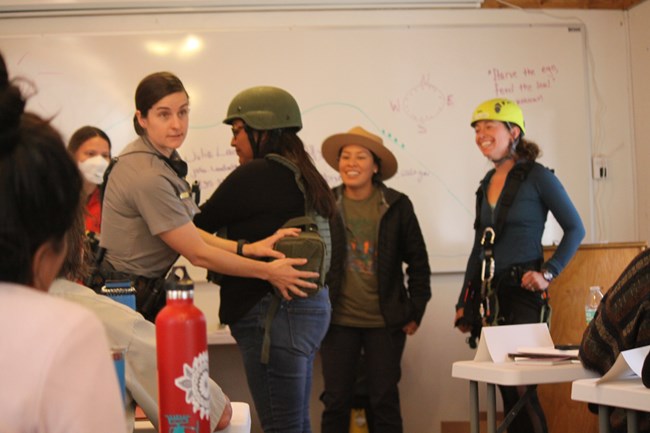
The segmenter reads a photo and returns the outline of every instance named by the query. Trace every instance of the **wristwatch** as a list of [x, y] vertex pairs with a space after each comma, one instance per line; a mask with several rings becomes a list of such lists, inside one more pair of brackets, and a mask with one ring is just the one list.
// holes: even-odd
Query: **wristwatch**
[[242, 256], [244, 256], [243, 251], [243, 246], [248, 243], [245, 239], [239, 239], [237, 242], [237, 246], [236, 251], [237, 255]]
[[554, 275], [554, 274], [547, 269], [543, 269], [542, 271], [542, 275], [545, 280], [550, 283], [551, 282], [552, 282], [555, 276]]

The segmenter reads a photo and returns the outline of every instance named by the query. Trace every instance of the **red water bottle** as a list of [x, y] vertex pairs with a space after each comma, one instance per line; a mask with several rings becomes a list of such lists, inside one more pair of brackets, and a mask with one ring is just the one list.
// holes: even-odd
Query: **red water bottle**
[[193, 303], [194, 286], [184, 266], [178, 266], [173, 268], [165, 283], [166, 297], [166, 305], [158, 314], [155, 322], [156, 328], [159, 397], [159, 431], [164, 433], [173, 432], [185, 432], [206, 433], [210, 432], [209, 412], [210, 408], [209, 379], [209, 371], [206, 322], [203, 314]]

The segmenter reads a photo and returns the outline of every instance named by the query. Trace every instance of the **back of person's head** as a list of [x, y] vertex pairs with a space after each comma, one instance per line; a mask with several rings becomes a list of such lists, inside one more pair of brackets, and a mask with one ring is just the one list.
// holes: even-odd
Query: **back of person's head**
[[106, 133], [99, 128], [92, 126], [87, 125], [80, 128], [74, 132], [69, 141], [67, 147], [69, 152], [74, 155], [84, 142], [94, 137], [99, 137], [103, 139], [108, 143], [109, 149], [112, 149], [112, 145], [110, 139]]
[[28, 285], [34, 285], [34, 256], [41, 246], [50, 241], [55, 248], [65, 249], [64, 236], [71, 226], [79, 206], [81, 186], [81, 178], [76, 164], [66, 149], [60, 134], [45, 120], [34, 114], [24, 112], [26, 101], [15, 80], [10, 81], [4, 58], [0, 55], [0, 249], [0, 281], [13, 282]]
[[[147, 76], [141, 80], [136, 89], [135, 96], [135, 104], [136, 110], [140, 112], [142, 117], [147, 117], [150, 108], [163, 98], [171, 94], [179, 92], [183, 92], [190, 98], [181, 80], [176, 76], [169, 72], [157, 72]], [[137, 134], [141, 136], [145, 135], [145, 131], [139, 123], [135, 115], [133, 119], [134, 128]]]

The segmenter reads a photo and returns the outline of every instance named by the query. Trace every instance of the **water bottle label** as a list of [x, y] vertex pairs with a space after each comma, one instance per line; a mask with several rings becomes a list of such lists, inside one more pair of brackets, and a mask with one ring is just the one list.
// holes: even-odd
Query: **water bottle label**
[[597, 309], [587, 308], [585, 310], [586, 319], [586, 323], [589, 324], [594, 317]]
[[207, 351], [203, 351], [194, 358], [191, 366], [187, 364], [183, 364], [183, 371], [184, 375], [176, 378], [174, 382], [176, 386], [185, 392], [185, 402], [192, 404], [194, 413], [199, 413], [201, 419], [208, 419], [210, 407], [209, 380], [209, 367]]

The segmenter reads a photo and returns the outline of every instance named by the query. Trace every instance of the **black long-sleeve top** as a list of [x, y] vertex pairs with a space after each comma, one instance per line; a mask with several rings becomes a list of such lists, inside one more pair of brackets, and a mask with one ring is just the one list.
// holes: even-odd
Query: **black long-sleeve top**
[[[233, 240], [244, 239], [252, 243], [270, 236], [290, 218], [304, 215], [304, 196], [297, 186], [293, 172], [278, 163], [263, 159], [256, 159], [238, 167], [223, 181], [208, 200], [201, 207], [201, 213], [195, 216], [194, 221], [196, 226], [210, 233], [215, 233], [222, 227], [227, 227], [227, 238]], [[235, 322], [253, 307], [263, 296], [272, 291], [272, 286], [266, 281], [258, 279], [224, 276], [221, 284], [220, 321], [229, 324]]]

